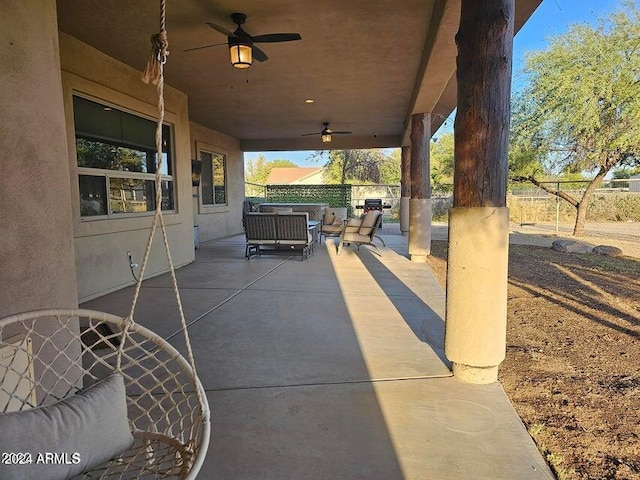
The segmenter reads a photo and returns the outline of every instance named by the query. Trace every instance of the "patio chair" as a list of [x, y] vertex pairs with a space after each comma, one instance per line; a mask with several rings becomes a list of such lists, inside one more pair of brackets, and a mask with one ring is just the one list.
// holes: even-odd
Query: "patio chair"
[[245, 255], [248, 260], [253, 253], [260, 254], [262, 247], [267, 246], [272, 248], [275, 247], [278, 241], [276, 230], [275, 216], [258, 213], [246, 213], [243, 217], [246, 239], [246, 246]]
[[385, 247], [384, 241], [376, 233], [382, 221], [382, 212], [376, 210], [372, 210], [364, 214], [361, 218], [355, 219], [350, 219], [342, 231], [337, 249], [338, 256], [344, 243], [350, 244], [353, 243], [357, 245], [368, 245], [374, 247], [375, 251], [379, 253], [378, 248], [373, 242], [374, 237], [377, 237]]
[[339, 207], [337, 208], [326, 208], [323, 218], [321, 231], [320, 232], [320, 243], [322, 240], [322, 236], [328, 236], [339, 237], [344, 229], [345, 223], [347, 216], [347, 207]]
[[309, 217], [308, 213], [299, 212], [287, 214], [280, 214], [275, 216], [276, 230], [278, 238], [278, 247], [285, 249], [298, 250], [301, 252], [301, 260], [309, 257], [309, 255], [314, 253], [314, 244], [313, 237], [309, 230]]

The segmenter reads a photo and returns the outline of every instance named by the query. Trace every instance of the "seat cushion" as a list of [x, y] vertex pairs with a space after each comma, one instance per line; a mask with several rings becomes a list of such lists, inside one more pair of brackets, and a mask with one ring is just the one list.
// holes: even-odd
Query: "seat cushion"
[[345, 226], [341, 223], [342, 224], [324, 225], [323, 224], [322, 231], [322, 232], [328, 234], [332, 235], [336, 235], [341, 233], [344, 227]]
[[342, 240], [347, 243], [351, 242], [358, 243], [367, 244], [371, 243], [371, 238], [367, 235], [363, 235], [357, 232], [343, 233]]
[[54, 404], [23, 411], [0, 414], [0, 445], [3, 452], [19, 452], [30, 455], [26, 460], [31, 460], [26, 464], [10, 464], [0, 463], [0, 479], [41, 480], [57, 480], [68, 479], [101, 464], [128, 449], [134, 442], [128, 421], [124, 380], [121, 374], [114, 373], [90, 387]]

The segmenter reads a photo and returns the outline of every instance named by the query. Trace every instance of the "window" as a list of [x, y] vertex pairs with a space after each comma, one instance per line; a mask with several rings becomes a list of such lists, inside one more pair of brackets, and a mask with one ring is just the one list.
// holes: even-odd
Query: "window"
[[[74, 95], [73, 101], [75, 134], [80, 200], [80, 212], [82, 217], [113, 217], [138, 214], [155, 211], [155, 173], [156, 169], [155, 122]], [[174, 210], [174, 183], [171, 147], [171, 128], [163, 125], [162, 204], [162, 210]]]
[[200, 155], [202, 162], [202, 174], [201, 178], [202, 200], [202, 204], [215, 206], [227, 204], [226, 177], [226, 159], [225, 155], [201, 150]]

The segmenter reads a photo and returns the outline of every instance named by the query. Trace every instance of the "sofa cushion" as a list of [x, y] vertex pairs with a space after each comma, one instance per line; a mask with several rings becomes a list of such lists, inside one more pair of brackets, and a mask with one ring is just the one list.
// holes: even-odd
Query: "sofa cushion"
[[336, 235], [341, 233], [344, 227], [344, 226], [341, 222], [340, 224], [324, 225], [323, 224], [322, 231], [324, 233], [326, 233], [332, 235]]
[[371, 238], [367, 235], [362, 235], [357, 232], [345, 232], [342, 237], [342, 240], [347, 243], [352, 242], [366, 244], [371, 243]]

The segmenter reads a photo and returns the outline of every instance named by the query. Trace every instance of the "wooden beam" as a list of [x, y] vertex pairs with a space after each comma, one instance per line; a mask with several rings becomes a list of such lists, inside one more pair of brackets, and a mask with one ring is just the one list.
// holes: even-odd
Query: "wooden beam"
[[510, 114], [510, 98], [514, 21], [514, 0], [462, 0], [460, 27], [455, 39], [458, 47], [457, 70], [458, 98], [455, 131], [454, 207], [506, 206], [507, 156]]
[[430, 184], [429, 180], [430, 160], [429, 143], [431, 135], [430, 128], [430, 114], [423, 113], [412, 115], [411, 144], [410, 154], [411, 162], [410, 173], [411, 179], [411, 199], [423, 199], [430, 198]]
[[411, 193], [411, 146], [403, 146], [401, 149], [401, 197], [410, 197]]

